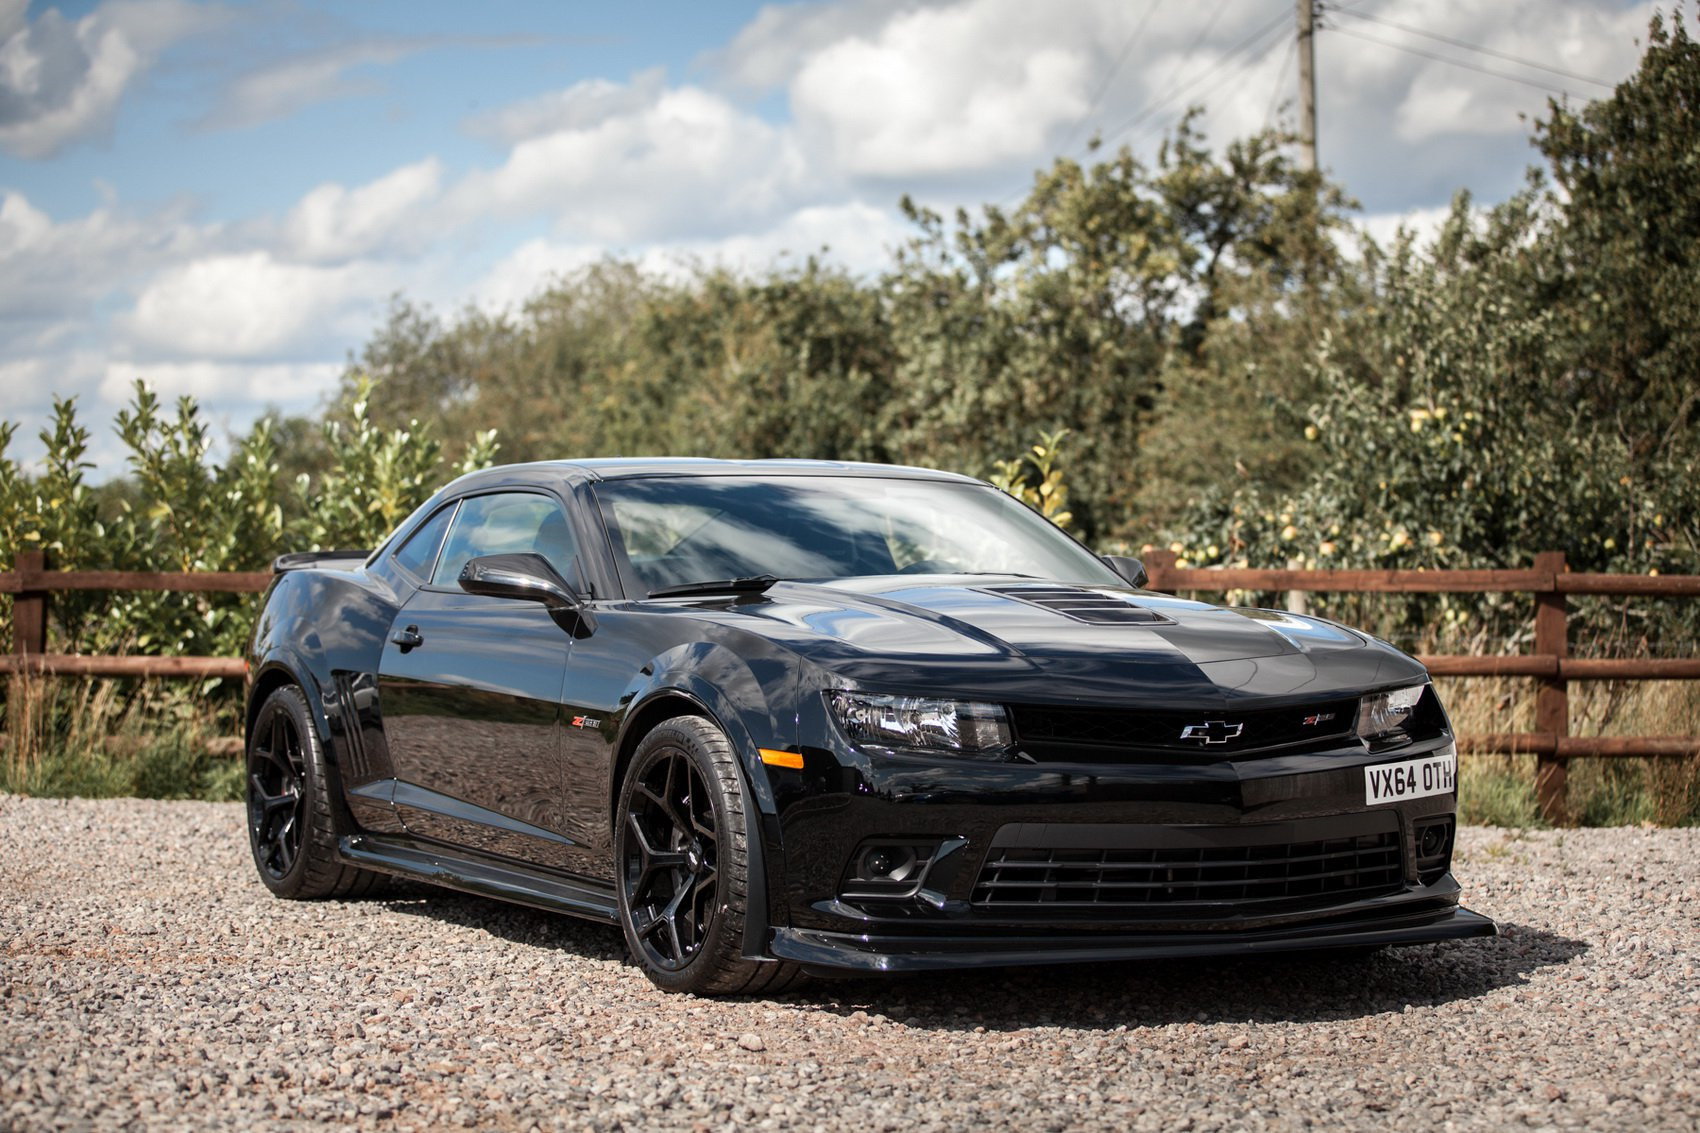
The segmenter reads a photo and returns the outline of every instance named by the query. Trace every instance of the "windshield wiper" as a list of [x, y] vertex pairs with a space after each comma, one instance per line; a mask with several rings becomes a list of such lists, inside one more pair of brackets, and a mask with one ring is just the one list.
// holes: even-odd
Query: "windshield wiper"
[[664, 587], [650, 591], [649, 598], [692, 595], [703, 595], [727, 593], [762, 593], [781, 580], [770, 573], [752, 576], [694, 582]]

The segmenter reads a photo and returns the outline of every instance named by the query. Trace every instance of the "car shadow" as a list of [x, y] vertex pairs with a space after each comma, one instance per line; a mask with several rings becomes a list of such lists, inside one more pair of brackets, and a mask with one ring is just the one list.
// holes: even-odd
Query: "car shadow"
[[789, 998], [833, 1014], [876, 1013], [908, 1026], [942, 1030], [1013, 1030], [1045, 1025], [1090, 1030], [1222, 1022], [1326, 1022], [1374, 1016], [1408, 1007], [1429, 1007], [1478, 998], [1496, 989], [1524, 984], [1537, 969], [1564, 964], [1588, 951], [1588, 944], [1527, 925], [1501, 924], [1501, 936], [1353, 953], [1318, 952], [939, 973], [884, 979], [822, 980]]
[[[1221, 1022], [1316, 1022], [1368, 1017], [1411, 1007], [1429, 1007], [1478, 998], [1497, 989], [1525, 984], [1534, 972], [1585, 955], [1590, 945], [1534, 926], [1502, 922], [1499, 936], [1355, 953], [1324, 952], [974, 970], [875, 977], [818, 978], [770, 1001], [803, 1010], [848, 1016], [861, 1012], [910, 1026], [947, 1031], [1014, 1030], [1043, 1025], [1089, 1030]], [[619, 928], [420, 884], [388, 895], [379, 902], [395, 912], [487, 932], [514, 943], [628, 966], [631, 980], [645, 979], [627, 954]]]
[[463, 894], [421, 882], [407, 882], [405, 891], [399, 887], [376, 901], [391, 911], [407, 915], [424, 917], [460, 927], [481, 930], [511, 942], [544, 949], [557, 950], [593, 960], [627, 961], [624, 939], [618, 926], [530, 908], [489, 898]]

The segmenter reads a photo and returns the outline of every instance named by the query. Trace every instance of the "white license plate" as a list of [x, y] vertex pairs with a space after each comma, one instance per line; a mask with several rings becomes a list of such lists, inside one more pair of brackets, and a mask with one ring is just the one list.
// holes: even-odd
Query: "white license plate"
[[1455, 788], [1456, 766], [1456, 751], [1449, 749], [1443, 753], [1400, 762], [1368, 766], [1364, 768], [1366, 806], [1420, 798], [1452, 792]]

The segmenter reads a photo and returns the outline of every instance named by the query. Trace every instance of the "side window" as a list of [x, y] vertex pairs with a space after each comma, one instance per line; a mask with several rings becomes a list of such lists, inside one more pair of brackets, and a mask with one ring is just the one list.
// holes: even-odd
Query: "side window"
[[420, 526], [392, 555], [393, 559], [414, 576], [421, 579], [429, 578], [445, 533], [455, 510], [455, 504], [449, 504], [440, 509], [425, 523]]
[[559, 504], [549, 497], [532, 494], [507, 493], [471, 497], [462, 502], [432, 577], [433, 585], [454, 586], [465, 563], [475, 557], [495, 554], [533, 552], [543, 555], [562, 576], [570, 579], [577, 544]]

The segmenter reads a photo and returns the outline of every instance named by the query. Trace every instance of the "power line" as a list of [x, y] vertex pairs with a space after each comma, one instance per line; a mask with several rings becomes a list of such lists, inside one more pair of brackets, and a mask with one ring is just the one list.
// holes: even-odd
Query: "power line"
[[1502, 60], [1610, 89], [1615, 89], [1615, 84], [1573, 71], [1472, 44], [1468, 42], [1376, 16], [1343, 8], [1330, 8], [1329, 13], [1347, 15], [1357, 19], [1373, 22], [1411, 34]]
[[1108, 73], [1091, 100], [1086, 111], [1062, 148], [1065, 153], [1073, 149], [1081, 132], [1096, 112], [1139, 38], [1160, 4], [1160, 0], [1151, 0], [1144, 15], [1127, 38]]
[[1554, 94], [1569, 96], [1568, 90], [1535, 80], [1492, 69], [1466, 61], [1371, 36], [1343, 28], [1335, 28], [1336, 33], [1438, 62], [1519, 83]]
[[1266, 46], [1263, 42], [1269, 33], [1287, 22], [1288, 17], [1285, 13], [1259, 28], [1224, 55], [1213, 67], [1196, 76], [1183, 87], [1162, 101], [1150, 106], [1106, 135], [1106, 141], [1121, 137], [1150, 118], [1170, 108], [1177, 102], [1189, 98], [1195, 89], [1233, 63], [1242, 61], [1239, 57], [1249, 51], [1255, 56], [1257, 47]]
[[1204, 42], [1219, 21], [1230, 0], [1221, 0], [1209, 19], [1171, 68], [1162, 85], [1166, 87], [1170, 85], [1178, 78], [1184, 60], [1192, 55]]
[[1297, 40], [1289, 40], [1282, 64], [1278, 72], [1263, 122], [1263, 130], [1268, 131], [1273, 123], [1277, 109], [1280, 105], [1281, 95], [1297, 52]]

